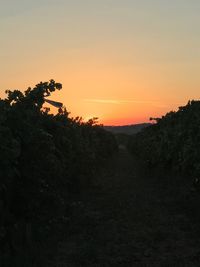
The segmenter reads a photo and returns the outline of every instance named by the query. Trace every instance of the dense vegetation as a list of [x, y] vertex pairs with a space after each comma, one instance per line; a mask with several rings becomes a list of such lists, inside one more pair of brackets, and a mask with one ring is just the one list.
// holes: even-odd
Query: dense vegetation
[[188, 176], [197, 181], [200, 177], [200, 101], [193, 101], [188, 102], [186, 106], [179, 107], [178, 112], [170, 112], [161, 118], [155, 118], [156, 123], [146, 128], [141, 132], [132, 137], [129, 143], [129, 149], [132, 153], [136, 154], [151, 167], [160, 166]]
[[[112, 134], [106, 131], [94, 120], [90, 120], [85, 123], [79, 117], [70, 119], [69, 114], [65, 108], [59, 108], [58, 113], [54, 115], [49, 113], [50, 109], [42, 107], [46, 99], [51, 93], [62, 88], [62, 85], [52, 80], [50, 82], [40, 83], [36, 85], [33, 89], [29, 88], [23, 93], [20, 90], [6, 91], [8, 97], [0, 100], [0, 207], [1, 211], [0, 230], [0, 239], [1, 251], [7, 249], [11, 254], [20, 248], [20, 237], [14, 238], [17, 244], [13, 244], [13, 229], [18, 227], [18, 233], [21, 224], [23, 229], [31, 226], [35, 238], [41, 242], [44, 235], [48, 236], [48, 231], [52, 222], [59, 218], [65, 218], [70, 199], [75, 198], [90, 185], [92, 181], [92, 177], [106, 158], [111, 156], [117, 149], [116, 143]], [[31, 266], [29, 262], [27, 266]]]
[[[132, 136], [122, 133], [116, 134], [116, 138], [93, 119], [83, 123], [82, 118], [71, 118], [65, 107], [59, 107], [57, 114], [51, 114], [49, 109], [44, 107], [45, 100], [53, 91], [62, 89], [62, 85], [52, 80], [50, 82], [40, 83], [33, 88], [29, 88], [23, 93], [19, 90], [7, 91], [7, 97], [0, 100], [0, 266], [4, 267], [11, 266], [57, 266], [57, 259], [51, 259], [55, 264], [51, 265], [47, 260], [51, 251], [55, 251], [59, 240], [64, 249], [64, 263], [74, 266], [124, 266], [132, 265], [136, 262], [154, 263], [156, 258], [160, 262], [165, 261], [168, 257], [173, 266], [182, 258], [186, 248], [189, 256], [182, 261], [191, 263], [190, 250], [188, 248], [187, 232], [194, 233], [190, 229], [190, 223], [185, 213], [199, 210], [200, 197], [197, 193], [194, 198], [187, 195], [183, 201], [182, 187], [176, 186], [176, 190], [172, 190], [177, 184], [164, 178], [166, 169], [180, 174], [181, 180], [185, 176], [199, 188], [200, 170], [200, 101], [191, 101], [185, 106], [174, 112], [170, 112], [161, 118], [156, 118], [154, 123]], [[169, 237], [172, 229], [170, 223], [174, 225], [173, 234], [179, 239], [180, 245], [179, 249], [180, 255], [176, 255], [178, 250], [172, 248], [169, 258], [169, 248], [175, 244], [173, 236]], [[105, 169], [101, 167], [117, 150], [116, 139], [121, 148], [120, 153], [110, 161]], [[139, 157], [142, 163], [130, 156], [125, 149], [126, 144], [131, 153]], [[150, 169], [159, 169], [159, 177], [154, 177], [154, 172], [145, 173]], [[159, 255], [158, 250], [163, 249], [162, 245], [166, 246], [165, 251]], [[198, 244], [195, 240], [193, 247], [197, 247], [199, 252]], [[98, 186], [94, 186], [93, 181], [98, 181]], [[152, 240], [157, 245], [152, 247]], [[191, 255], [195, 257], [195, 249]], [[59, 237], [54, 239], [53, 234]], [[101, 168], [102, 172], [98, 173]]]

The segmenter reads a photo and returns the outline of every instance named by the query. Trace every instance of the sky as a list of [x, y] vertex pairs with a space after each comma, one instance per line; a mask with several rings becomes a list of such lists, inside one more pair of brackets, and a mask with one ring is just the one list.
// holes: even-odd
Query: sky
[[81, 116], [86, 120], [92, 117], [98, 117], [100, 122], [106, 125], [117, 125], [148, 122], [150, 117], [158, 117], [187, 103], [189, 99], [199, 99], [200, 77], [199, 73], [200, 65], [200, 0], [74, 0], [0, 0], [0, 75], [1, 79], [0, 88], [0, 97], [5, 97], [4, 91], [8, 89], [17, 89], [24, 90], [40, 82], [52, 79], [63, 84], [63, 89], [49, 97], [53, 100], [63, 102], [71, 116]]

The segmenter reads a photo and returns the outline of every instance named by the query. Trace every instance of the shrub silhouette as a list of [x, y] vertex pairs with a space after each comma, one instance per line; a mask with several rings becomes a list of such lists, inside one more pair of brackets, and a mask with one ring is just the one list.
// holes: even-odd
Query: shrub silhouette
[[38, 239], [42, 239], [42, 233], [48, 232], [48, 225], [56, 218], [62, 217], [69, 200], [76, 193], [86, 190], [88, 181], [92, 179], [92, 176], [105, 159], [113, 154], [116, 150], [116, 143], [114, 137], [97, 124], [95, 119], [84, 123], [81, 118], [70, 118], [66, 108], [59, 108], [58, 112], [54, 115], [49, 113], [49, 109], [43, 107], [46, 97], [50, 96], [53, 91], [62, 89], [62, 85], [52, 80], [48, 82], [42, 82], [38, 84], [33, 88], [28, 88], [23, 94], [20, 90], [6, 91], [8, 97], [0, 100], [0, 187], [5, 188], [7, 204], [1, 197], [1, 214], [0, 226], [1, 232], [0, 239], [2, 241], [6, 234], [7, 222], [5, 218], [8, 213], [12, 215], [11, 227], [18, 224], [23, 221], [25, 225], [31, 224], [38, 236]]
[[196, 178], [200, 178], [200, 113], [200, 101], [193, 101], [188, 102], [186, 106], [179, 107], [178, 111], [176, 112], [171, 111], [161, 118], [156, 118], [156, 123], [146, 128], [141, 132], [132, 137], [129, 143], [129, 148], [132, 153], [136, 153], [151, 166], [161, 165], [166, 168], [171, 169], [180, 173], [189, 175], [192, 179]]

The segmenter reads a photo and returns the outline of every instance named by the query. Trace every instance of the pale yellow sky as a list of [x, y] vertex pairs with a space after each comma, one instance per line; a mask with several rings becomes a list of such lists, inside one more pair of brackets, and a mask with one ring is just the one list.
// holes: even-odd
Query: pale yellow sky
[[76, 0], [72, 1], [62, 0], [17, 0], [0, 0], [1, 5], [0, 16], [0, 57], [1, 63], [0, 67], [1, 79], [0, 94], [3, 98], [5, 89], [25, 89], [41, 81], [46, 81], [52, 78], [63, 84], [63, 90], [53, 95], [52, 99], [62, 101], [73, 116], [79, 115], [85, 118], [99, 117], [101, 122], [108, 124], [124, 124], [148, 121], [149, 117], [162, 115], [169, 111], [187, 103], [189, 99], [199, 99], [200, 77], [199, 73], [200, 61], [200, 33], [199, 29], [200, 21], [200, 2], [196, 0], [168, 0], [143, 0], [139, 1], [129, 0], [84, 0]]

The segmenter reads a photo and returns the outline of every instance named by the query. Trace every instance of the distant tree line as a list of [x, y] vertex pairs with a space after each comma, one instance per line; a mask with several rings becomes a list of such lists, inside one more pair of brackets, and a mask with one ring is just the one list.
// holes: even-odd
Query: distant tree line
[[39, 240], [45, 232], [51, 222], [55, 219], [66, 215], [66, 207], [70, 199], [76, 197], [81, 191], [86, 190], [93, 176], [104, 161], [114, 153], [117, 149], [116, 141], [112, 134], [104, 130], [102, 126], [98, 125], [94, 119], [84, 123], [81, 118], [70, 118], [69, 114], [65, 108], [60, 108], [56, 115], [50, 114], [49, 109], [43, 107], [45, 100], [51, 93], [62, 88], [62, 84], [51, 81], [37, 84], [33, 89], [29, 87], [23, 94], [20, 90], [6, 91], [7, 95], [6, 99], [0, 99], [0, 247], [0, 254], [7, 247], [11, 254], [21, 246], [18, 244], [13, 244], [12, 235], [13, 227], [17, 227], [22, 221], [25, 226], [30, 225], [36, 230]]

